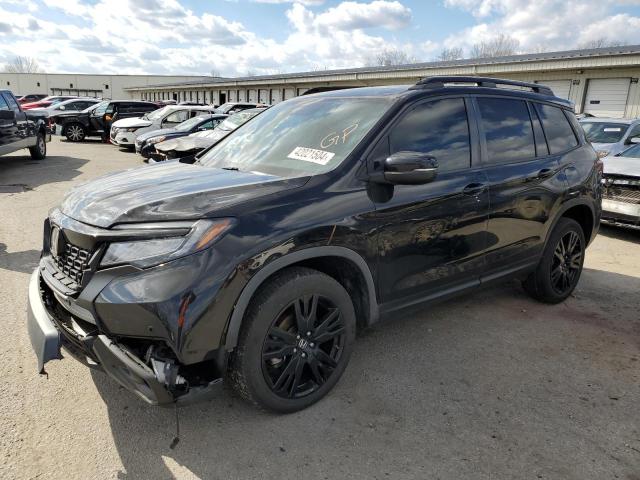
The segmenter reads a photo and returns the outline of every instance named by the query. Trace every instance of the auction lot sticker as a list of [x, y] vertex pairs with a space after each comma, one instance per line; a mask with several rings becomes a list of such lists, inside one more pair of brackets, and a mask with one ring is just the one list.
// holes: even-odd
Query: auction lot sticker
[[297, 146], [287, 157], [291, 159], [301, 160], [316, 163], [322, 165], [326, 165], [335, 155], [334, 153], [316, 149], [305, 147]]

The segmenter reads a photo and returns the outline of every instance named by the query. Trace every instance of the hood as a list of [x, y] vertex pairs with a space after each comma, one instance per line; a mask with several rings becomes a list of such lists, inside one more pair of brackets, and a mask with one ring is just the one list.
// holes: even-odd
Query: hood
[[640, 179], [640, 158], [624, 157], [606, 157], [603, 159], [604, 175], [619, 175], [639, 177]]
[[60, 118], [64, 118], [76, 116], [88, 116], [88, 113], [84, 113], [76, 111], [56, 111], [55, 116], [56, 117]]
[[[168, 128], [164, 129], [153, 130], [142, 134], [137, 137], [137, 140], [141, 141], [141, 142], [153, 137], [166, 135], [176, 134], [183, 133], [178, 131], [174, 128]], [[186, 136], [189, 132], [184, 132]]]
[[144, 120], [141, 118], [123, 118], [125, 119], [118, 120], [112, 124], [112, 127], [119, 128], [142, 127], [146, 127], [152, 125], [153, 122], [148, 120]]
[[84, 223], [100, 227], [107, 228], [119, 223], [164, 221], [173, 220], [193, 220], [216, 215], [216, 212], [242, 202], [304, 185], [308, 178], [289, 179], [268, 175], [219, 169], [170, 161], [111, 174], [76, 187], [67, 194], [60, 208], [65, 215]]
[[39, 119], [45, 119], [49, 117], [49, 113], [46, 110], [36, 109], [25, 110], [24, 112], [27, 118], [34, 120]]
[[167, 140], [156, 144], [156, 150], [163, 152], [176, 151], [185, 152], [196, 149], [203, 149], [212, 145], [225, 135], [220, 136], [218, 135], [198, 136], [191, 135], [183, 137]]

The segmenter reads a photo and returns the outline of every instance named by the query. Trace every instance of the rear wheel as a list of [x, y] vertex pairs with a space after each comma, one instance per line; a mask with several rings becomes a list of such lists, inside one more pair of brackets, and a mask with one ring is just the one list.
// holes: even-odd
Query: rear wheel
[[45, 136], [43, 132], [38, 132], [36, 140], [36, 144], [28, 149], [32, 158], [37, 160], [41, 160], [45, 158], [47, 152]]
[[74, 142], [78, 142], [83, 140], [86, 136], [86, 130], [82, 124], [78, 123], [72, 123], [65, 128], [65, 135], [68, 140]]
[[558, 303], [564, 300], [572, 293], [578, 282], [582, 271], [585, 253], [586, 243], [582, 228], [575, 220], [567, 218], [561, 218], [550, 236], [541, 260], [537, 268], [524, 282], [525, 289], [534, 298], [547, 303]]
[[257, 405], [281, 413], [293, 412], [308, 407], [326, 395], [337, 382], [344, 371], [349, 359], [355, 335], [355, 315], [352, 302], [346, 290], [334, 279], [320, 272], [311, 269], [295, 267], [287, 270], [275, 277], [262, 287], [251, 302], [244, 320], [237, 348], [231, 362], [231, 379], [237, 391], [245, 398]]

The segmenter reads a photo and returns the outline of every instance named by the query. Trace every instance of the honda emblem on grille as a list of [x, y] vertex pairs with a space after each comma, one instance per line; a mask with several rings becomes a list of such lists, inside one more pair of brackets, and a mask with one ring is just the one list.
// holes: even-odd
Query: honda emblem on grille
[[61, 233], [59, 227], [53, 227], [51, 234], [50, 244], [50, 248], [51, 252], [55, 257], [59, 257], [62, 252], [63, 244], [63, 240], [61, 240]]

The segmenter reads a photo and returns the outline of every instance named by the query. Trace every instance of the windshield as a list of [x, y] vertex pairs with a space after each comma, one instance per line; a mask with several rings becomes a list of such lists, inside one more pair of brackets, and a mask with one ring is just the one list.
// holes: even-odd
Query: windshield
[[189, 131], [192, 129], [204, 120], [205, 116], [198, 116], [187, 120], [181, 123], [175, 127], [176, 130], [184, 132], [185, 131]]
[[245, 123], [259, 113], [262, 111], [244, 111], [234, 114], [223, 121], [218, 127], [219, 129], [227, 131], [232, 131], [236, 129], [240, 126]]
[[151, 120], [153, 120], [151, 121], [162, 118], [165, 114], [172, 110], [173, 110], [173, 108], [169, 106], [164, 106], [166, 107], [163, 107], [148, 113], [141, 117], [144, 119]]
[[91, 105], [83, 110], [82, 111], [81, 113], [87, 113], [96, 110], [96, 111], [100, 108], [104, 108], [106, 111], [106, 106], [108, 105], [109, 101], [105, 101], [92, 105]]
[[226, 137], [199, 159], [199, 163], [205, 166], [258, 172], [285, 177], [305, 176], [329, 171], [339, 165], [353, 150], [393, 102], [394, 98], [358, 98], [300, 97], [279, 104], [267, 110]]
[[617, 155], [616, 156], [628, 157], [635, 158], [640, 158], [640, 144], [637, 144], [630, 147]]
[[628, 124], [619, 123], [597, 122], [580, 122], [585, 132], [587, 140], [593, 143], [616, 143], [621, 140], [629, 126]]

